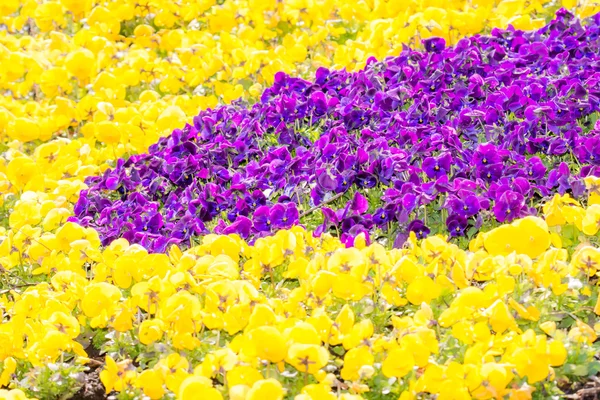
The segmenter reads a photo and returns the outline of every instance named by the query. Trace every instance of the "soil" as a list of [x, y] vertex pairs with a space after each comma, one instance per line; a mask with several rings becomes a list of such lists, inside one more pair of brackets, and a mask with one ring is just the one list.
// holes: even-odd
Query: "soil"
[[89, 370], [85, 372], [85, 378], [83, 387], [70, 399], [73, 400], [103, 400], [107, 398], [105, 389], [100, 379], [99, 374], [102, 369], [101, 366], [104, 362], [104, 358], [97, 349], [96, 349], [90, 344], [85, 350], [89, 358], [99, 362], [97, 363], [89, 363]]
[[85, 380], [83, 387], [70, 399], [72, 400], [103, 400], [107, 398], [104, 387], [100, 379], [99, 375], [101, 368], [96, 368], [91, 370], [86, 373]]
[[594, 376], [588, 381], [584, 383], [578, 383], [566, 388], [562, 388], [566, 394], [564, 398], [571, 400], [600, 400], [600, 379]]

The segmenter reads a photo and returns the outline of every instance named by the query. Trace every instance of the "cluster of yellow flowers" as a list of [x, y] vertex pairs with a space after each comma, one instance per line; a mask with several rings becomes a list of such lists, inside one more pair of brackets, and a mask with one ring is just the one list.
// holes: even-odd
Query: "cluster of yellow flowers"
[[[564, 368], [570, 357], [585, 353], [600, 332], [597, 274], [600, 269], [600, 249], [590, 244], [580, 246], [571, 257], [562, 246], [571, 225], [585, 233], [592, 218], [598, 230], [597, 194], [592, 193], [586, 209], [567, 196], [557, 196], [544, 207], [545, 218], [527, 217], [479, 235], [466, 252], [438, 235], [418, 242], [413, 234], [403, 249], [386, 250], [379, 244], [367, 245], [359, 239], [354, 248], [346, 248], [338, 239], [325, 235], [318, 239], [299, 227], [247, 244], [237, 236], [207, 235], [200, 244], [182, 253], [176, 246], [166, 254], [149, 254], [144, 248], [121, 239], [102, 249], [95, 231], [68, 222], [49, 234], [27, 224], [2, 239], [0, 261], [7, 273], [31, 263], [39, 265], [32, 273], [49, 275], [50, 279], [22, 290], [5, 291], [0, 301], [4, 321], [0, 328], [1, 385], [7, 385], [13, 372], [25, 362], [35, 367], [73, 358], [82, 363], [102, 364], [100, 377], [107, 390], [159, 399], [170, 391], [182, 399], [280, 399], [293, 392], [297, 399], [357, 399], [372, 390], [395, 394], [401, 399], [415, 399], [418, 393], [437, 394], [439, 399], [531, 398], [535, 383], [555, 379], [555, 367]], [[106, 359], [90, 360], [86, 355], [89, 332], [101, 332]], [[567, 314], [573, 318], [571, 327], [556, 326]]]
[[[354, 69], [361, 68], [369, 56], [383, 57], [398, 54], [405, 43], [419, 45], [419, 38], [442, 36], [452, 43], [462, 36], [478, 33], [491, 26], [504, 27], [510, 23], [521, 29], [540, 27], [559, 5], [549, 0], [526, 2], [512, 0], [496, 1], [483, 0], [423, 1], [364, 0], [348, 2], [329, 0], [242, 0], [219, 2], [215, 0], [5, 0], [0, 7], [0, 20], [7, 28], [0, 31], [0, 55], [5, 62], [0, 70], [0, 138], [9, 138], [23, 143], [61, 136], [89, 137], [116, 148], [117, 155], [130, 151], [143, 151], [161, 135], [181, 126], [202, 108], [213, 107], [219, 102], [227, 103], [239, 97], [254, 98], [259, 95], [263, 86], [272, 83], [274, 74], [279, 70], [302, 76], [310, 75], [318, 66]], [[576, 8], [583, 17], [598, 11], [600, 7], [596, 1], [562, 0], [564, 6]]]
[[[501, 0], [359, 0], [347, 1], [322, 0], [0, 0], [0, 150], [0, 389], [0, 398], [26, 399], [15, 378], [17, 371], [38, 370], [57, 362], [98, 368], [107, 392], [158, 399], [171, 393], [180, 398], [276, 399], [295, 394], [297, 399], [359, 399], [370, 391], [409, 399], [426, 392], [443, 399], [530, 398], [536, 383], [552, 380], [557, 369], [578, 368], [600, 329], [594, 322], [599, 311], [596, 278], [600, 257], [595, 235], [600, 227], [600, 182], [587, 181], [591, 194], [586, 209], [567, 197], [556, 197], [544, 207], [545, 219], [527, 218], [478, 236], [467, 252], [439, 237], [410, 241], [404, 250], [387, 250], [376, 244], [347, 249], [333, 237], [317, 238], [297, 227], [249, 245], [236, 236], [204, 236], [202, 244], [183, 253], [175, 247], [166, 255], [152, 254], [121, 239], [103, 249], [95, 231], [66, 222], [86, 177], [101, 173], [119, 157], [144, 151], [160, 137], [189, 122], [199, 110], [242, 97], [253, 102], [278, 70], [305, 77], [321, 66], [357, 70], [369, 58], [398, 54], [403, 44], [419, 45], [419, 39], [439, 35], [452, 44], [459, 37], [510, 24], [523, 29], [539, 27], [561, 4], [584, 17], [600, 11], [597, 0]], [[582, 243], [570, 259], [562, 245]], [[572, 325], [558, 327], [555, 321], [571, 317]], [[107, 357], [90, 357], [99, 345]]]

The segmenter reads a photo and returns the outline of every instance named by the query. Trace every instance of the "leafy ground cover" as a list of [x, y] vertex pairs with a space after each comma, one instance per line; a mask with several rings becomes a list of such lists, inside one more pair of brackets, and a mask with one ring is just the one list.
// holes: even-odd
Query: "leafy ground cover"
[[135, 1], [4, 0], [0, 10], [0, 140], [0, 399], [138, 399], [345, 399], [594, 398], [598, 370], [600, 181], [596, 176], [599, 5], [592, 1], [564, 2], [226, 1], [139, 0]]

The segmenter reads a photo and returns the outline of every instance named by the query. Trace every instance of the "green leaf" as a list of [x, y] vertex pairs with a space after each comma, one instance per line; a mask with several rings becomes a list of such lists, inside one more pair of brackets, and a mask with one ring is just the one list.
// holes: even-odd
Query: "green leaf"
[[564, 367], [565, 374], [569, 375], [580, 376], [586, 376], [589, 374], [589, 370], [587, 365], [566, 364]]
[[577, 365], [573, 371], [573, 375], [580, 376], [586, 376], [589, 374], [589, 370], [587, 365]]
[[336, 347], [332, 347], [331, 350], [332, 352], [340, 356], [342, 356], [345, 352], [343, 346], [334, 346]]
[[567, 328], [571, 326], [575, 322], [573, 318], [569, 317], [565, 318], [563, 318], [559, 325], [559, 328]]
[[471, 238], [475, 235], [476, 235], [479, 230], [477, 228], [473, 226], [467, 231], [467, 235], [470, 239]]
[[548, 320], [557, 322], [561, 321], [565, 318], [566, 314], [552, 314], [547, 317]]
[[588, 364], [589, 375], [591, 376], [594, 375], [597, 375], [600, 370], [600, 362], [598, 361], [594, 361]]

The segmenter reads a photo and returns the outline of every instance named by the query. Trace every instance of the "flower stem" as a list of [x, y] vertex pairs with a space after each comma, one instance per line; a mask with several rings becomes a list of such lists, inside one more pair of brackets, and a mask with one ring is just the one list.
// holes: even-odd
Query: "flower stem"
[[346, 192], [342, 192], [335, 195], [326, 201], [323, 202], [318, 205], [312, 207], [299, 215], [299, 219], [300, 219], [313, 212], [314, 211], [319, 209], [325, 205], [326, 205], [338, 199], [343, 196]]

